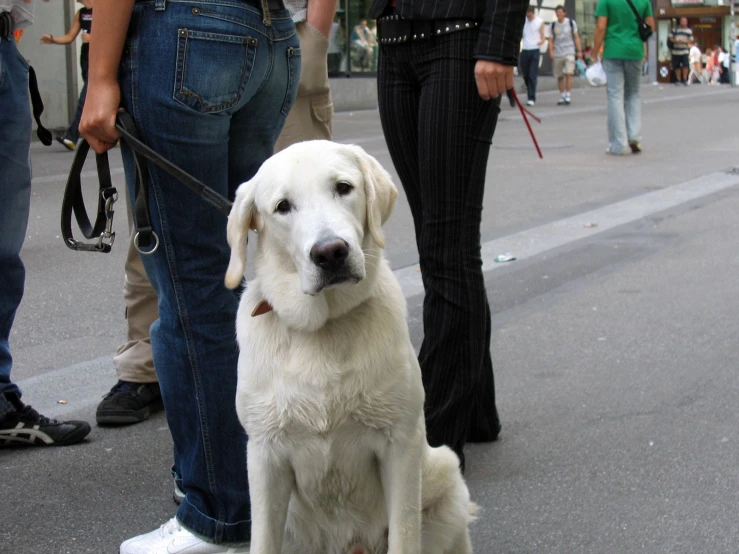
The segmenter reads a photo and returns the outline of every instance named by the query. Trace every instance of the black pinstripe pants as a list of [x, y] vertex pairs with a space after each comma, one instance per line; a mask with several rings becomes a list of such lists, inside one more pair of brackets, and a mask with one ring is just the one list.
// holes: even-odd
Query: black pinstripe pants
[[382, 47], [378, 67], [379, 108], [383, 130], [392, 159], [408, 199], [413, 216], [425, 294], [423, 311], [424, 339], [419, 356], [426, 396], [426, 420], [428, 441], [434, 447], [445, 443], [456, 451], [464, 465], [463, 448], [466, 441], [488, 441], [496, 438], [500, 428], [495, 402], [493, 370], [490, 352], [490, 313], [482, 271], [480, 232], [486, 165], [499, 111], [500, 99], [485, 102], [479, 97], [475, 81], [473, 51], [477, 38], [477, 31], [461, 31], [423, 41]]

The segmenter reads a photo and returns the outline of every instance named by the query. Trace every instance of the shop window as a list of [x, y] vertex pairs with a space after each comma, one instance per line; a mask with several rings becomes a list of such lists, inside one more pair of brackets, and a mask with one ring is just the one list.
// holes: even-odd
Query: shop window
[[371, 0], [340, 0], [329, 38], [328, 64], [329, 76], [340, 76], [376, 74], [379, 51], [375, 21], [367, 17], [372, 3]]

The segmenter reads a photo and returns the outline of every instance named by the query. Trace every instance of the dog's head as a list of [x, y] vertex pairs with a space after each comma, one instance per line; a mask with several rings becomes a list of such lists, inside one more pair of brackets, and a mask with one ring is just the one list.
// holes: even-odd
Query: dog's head
[[303, 293], [314, 295], [329, 287], [364, 280], [366, 273], [366, 254], [369, 249], [384, 248], [383, 224], [391, 213], [398, 192], [389, 175], [375, 159], [358, 146], [342, 145], [327, 141], [310, 141], [296, 144], [273, 156], [264, 163], [254, 178], [239, 187], [229, 219], [227, 232], [231, 256], [225, 279], [226, 286], [233, 289], [240, 284], [245, 270], [247, 234], [250, 227], [260, 234], [260, 253], [278, 258], [285, 271], [297, 271]]

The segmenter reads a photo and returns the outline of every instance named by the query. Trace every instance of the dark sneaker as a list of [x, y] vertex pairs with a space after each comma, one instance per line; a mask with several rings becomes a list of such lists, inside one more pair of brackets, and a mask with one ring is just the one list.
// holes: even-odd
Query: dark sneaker
[[629, 145], [631, 149], [632, 153], [637, 154], [642, 152], [642, 147], [640, 142], [630, 142]]
[[33, 445], [46, 446], [60, 446], [74, 444], [85, 438], [91, 431], [90, 425], [83, 421], [70, 421], [62, 422], [42, 416], [29, 405], [20, 404], [0, 421], [0, 448], [11, 446], [29, 446]]
[[125, 425], [137, 423], [148, 419], [151, 414], [163, 409], [161, 395], [158, 383], [135, 383], [123, 381], [118, 381], [111, 390], [104, 398], [99, 405], [96, 412], [96, 418], [98, 425]]

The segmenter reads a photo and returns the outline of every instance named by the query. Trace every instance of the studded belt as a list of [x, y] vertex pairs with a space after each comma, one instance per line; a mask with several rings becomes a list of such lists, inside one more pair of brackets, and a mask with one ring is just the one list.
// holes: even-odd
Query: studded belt
[[0, 15], [0, 38], [10, 37], [13, 33], [14, 26], [14, 22], [10, 13], [11, 12], [2, 12]]
[[412, 41], [424, 40], [454, 32], [474, 29], [479, 27], [481, 21], [469, 19], [439, 20], [416, 20], [404, 19], [397, 15], [391, 15], [377, 19], [377, 34], [379, 43], [385, 45], [399, 44]]

